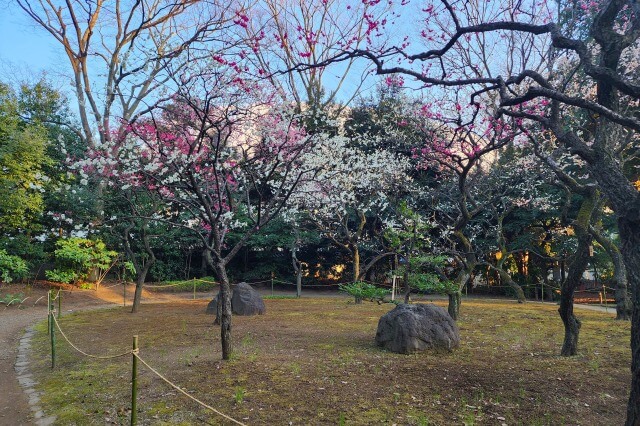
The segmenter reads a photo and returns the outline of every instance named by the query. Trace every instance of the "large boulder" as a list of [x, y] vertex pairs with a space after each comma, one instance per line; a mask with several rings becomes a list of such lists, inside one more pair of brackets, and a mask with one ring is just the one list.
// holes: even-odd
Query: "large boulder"
[[457, 325], [445, 309], [431, 304], [400, 304], [380, 318], [376, 335], [376, 341], [377, 345], [393, 352], [406, 354], [429, 349], [443, 350], [450, 351], [459, 345], [459, 330]]
[[266, 313], [266, 308], [262, 298], [258, 292], [253, 289], [250, 285], [244, 282], [241, 282], [236, 285], [233, 291], [231, 302], [233, 314], [244, 316], [261, 315]]
[[218, 302], [220, 295], [219, 291], [218, 293], [208, 304], [206, 310], [206, 314], [212, 315], [217, 314]]
[[[260, 294], [252, 288], [249, 284], [243, 282], [236, 285], [232, 292], [231, 305], [233, 314], [244, 316], [261, 315], [266, 313], [266, 308]], [[219, 323], [220, 312], [218, 312], [218, 303], [220, 296], [220, 292], [208, 303], [205, 314], [216, 315], [216, 323]]]

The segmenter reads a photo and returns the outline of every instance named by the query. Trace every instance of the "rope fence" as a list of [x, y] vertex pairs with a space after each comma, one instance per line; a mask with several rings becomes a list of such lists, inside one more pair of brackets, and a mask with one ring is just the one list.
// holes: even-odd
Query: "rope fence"
[[180, 387], [169, 380], [160, 373], [155, 369], [148, 364], [145, 360], [141, 358], [137, 352], [132, 352], [135, 357], [148, 369], [170, 386], [192, 400], [204, 407], [230, 421], [234, 423], [242, 426], [246, 426], [245, 424], [223, 413], [198, 399], [187, 392]]
[[127, 356], [132, 355], [132, 366], [131, 419], [130, 423], [132, 426], [137, 424], [137, 363], [138, 361], [150, 371], [167, 384], [204, 408], [240, 426], [248, 426], [239, 421], [209, 405], [187, 392], [182, 388], [168, 379], [141, 357], [138, 345], [138, 336], [134, 336], [133, 341], [133, 348], [121, 353], [110, 355], [99, 355], [91, 354], [81, 349], [71, 341], [63, 330], [56, 317], [56, 311], [53, 307], [53, 302], [59, 295], [55, 298], [49, 297], [48, 320], [49, 324], [48, 328], [50, 336], [51, 346], [51, 365], [53, 370], [56, 365], [56, 337], [55, 329], [59, 331], [65, 341], [76, 351], [82, 355], [93, 359], [106, 360], [110, 360]]
[[78, 348], [75, 344], [71, 342], [62, 329], [58, 321], [54, 315], [52, 315], [53, 321], [56, 327], [66, 342], [74, 349], [81, 354], [87, 357], [96, 359], [100, 359], [105, 360], [118, 358], [130, 355], [132, 353], [132, 349], [125, 352], [113, 355], [96, 355], [90, 354]]

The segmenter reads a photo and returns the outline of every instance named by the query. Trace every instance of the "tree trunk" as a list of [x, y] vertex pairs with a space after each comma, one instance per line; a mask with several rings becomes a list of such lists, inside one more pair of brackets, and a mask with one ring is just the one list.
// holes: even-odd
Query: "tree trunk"
[[632, 354], [631, 371], [631, 387], [627, 410], [626, 426], [637, 426], [640, 422], [640, 248], [640, 220], [629, 220], [621, 216], [618, 221], [621, 243], [621, 249], [626, 267], [628, 282], [632, 290], [632, 297], [633, 307], [631, 321], [631, 350]]
[[217, 277], [220, 283], [220, 295], [219, 299], [220, 311], [221, 341], [222, 351], [222, 360], [229, 360], [232, 353], [232, 343], [231, 339], [232, 319], [231, 296], [231, 288], [226, 271], [226, 267], [223, 263], [217, 262], [215, 269]]
[[448, 293], [448, 297], [449, 301], [448, 306], [448, 312], [453, 320], [458, 320], [461, 301], [461, 291], [453, 291], [455, 292]]
[[564, 285], [561, 294], [559, 312], [563, 322], [565, 330], [565, 334], [561, 354], [563, 356], [572, 356], [577, 354], [578, 341], [581, 324], [580, 320], [573, 314], [573, 291], [564, 291]]
[[516, 300], [520, 303], [525, 303], [526, 301], [525, 295], [523, 290], [521, 286], [516, 283], [511, 277], [509, 273], [508, 273], [502, 268], [502, 264], [498, 264], [495, 268], [499, 275], [502, 283], [507, 285], [513, 289], [516, 295]]
[[576, 219], [573, 226], [578, 240], [578, 246], [565, 281], [561, 284], [561, 291], [559, 313], [563, 322], [565, 330], [564, 340], [561, 352], [561, 356], [573, 356], [577, 354], [578, 341], [581, 322], [574, 314], [573, 310], [574, 304], [574, 294], [575, 290], [579, 284], [590, 259], [589, 254], [589, 246], [592, 240], [592, 236], [589, 232], [589, 226], [595, 204], [595, 194], [591, 194], [583, 199]]
[[143, 274], [137, 274], [136, 281], [136, 285], [134, 295], [133, 303], [131, 313], [137, 313], [141, 302], [141, 295], [146, 276], [146, 270]]
[[409, 276], [411, 272], [410, 269], [410, 259], [408, 255], [407, 258], [407, 262], [403, 276], [404, 286], [404, 303], [407, 304], [410, 302], [410, 294], [411, 290], [409, 280]]
[[360, 273], [360, 258], [359, 249], [356, 243], [353, 246], [353, 281], [355, 282], [359, 281]]
[[560, 306], [558, 311], [563, 322], [565, 330], [564, 342], [561, 351], [561, 356], [573, 356], [577, 354], [578, 341], [581, 324], [580, 320], [574, 315], [574, 293], [587, 266], [589, 259], [588, 241], [587, 243], [579, 243], [575, 259], [571, 264], [567, 278], [561, 285]]
[[301, 297], [302, 289], [302, 269], [303, 268], [299, 267], [296, 276], [296, 295], [299, 299]]
[[613, 241], [604, 234], [601, 230], [594, 227], [591, 232], [596, 241], [603, 247], [611, 259], [614, 266], [615, 293], [616, 307], [616, 320], [630, 320], [632, 308], [632, 303], [627, 290], [628, 286], [625, 262], [619, 249]]
[[459, 316], [459, 312], [461, 303], [461, 294], [462, 290], [467, 283], [471, 276], [471, 272], [475, 267], [475, 263], [472, 267], [467, 263], [460, 272], [456, 278], [456, 290], [452, 292], [448, 293], [449, 298], [448, 311], [453, 320], [457, 320]]
[[628, 292], [628, 283], [626, 267], [621, 254], [618, 252], [611, 256], [614, 264], [615, 292], [616, 310], [616, 320], [623, 320], [627, 321], [631, 319], [632, 311], [632, 302]]

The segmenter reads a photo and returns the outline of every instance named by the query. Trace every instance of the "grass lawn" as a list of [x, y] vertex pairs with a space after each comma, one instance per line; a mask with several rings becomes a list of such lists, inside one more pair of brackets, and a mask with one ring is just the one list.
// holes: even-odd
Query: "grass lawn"
[[[615, 322], [610, 314], [580, 310], [576, 312], [583, 322], [578, 356], [571, 358], [558, 357], [564, 332], [555, 306], [465, 299], [461, 309], [461, 347], [451, 353], [400, 355], [377, 349], [374, 340], [378, 318], [394, 306], [365, 303], [357, 306], [339, 298], [289, 299], [266, 300], [267, 316], [233, 318], [234, 356], [230, 362], [220, 361], [219, 327], [212, 325], [213, 317], [204, 314], [206, 301], [189, 301], [143, 306], [139, 314], [133, 315], [123, 308], [68, 314], [60, 321], [64, 331], [84, 351], [99, 354], [118, 353], [131, 348], [132, 335], [139, 334], [140, 356], [174, 382], [212, 406], [249, 425], [323, 424], [476, 425], [610, 425], [623, 423], [630, 376], [629, 323]], [[58, 366], [52, 372], [44, 322], [33, 343], [35, 363], [31, 365], [43, 394], [42, 402], [46, 412], [58, 416], [58, 424], [129, 424], [131, 357], [107, 361], [85, 358], [69, 347], [58, 334]], [[182, 396], [140, 365], [139, 424], [231, 424]]]

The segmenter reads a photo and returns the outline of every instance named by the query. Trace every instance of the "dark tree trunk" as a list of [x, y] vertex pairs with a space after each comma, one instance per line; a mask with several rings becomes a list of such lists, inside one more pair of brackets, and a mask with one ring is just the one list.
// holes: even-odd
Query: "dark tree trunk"
[[296, 274], [296, 295], [299, 299], [301, 297], [302, 289], [302, 270], [300, 266]]
[[215, 267], [216, 274], [220, 284], [220, 295], [219, 299], [220, 311], [221, 340], [222, 352], [222, 360], [229, 360], [232, 353], [232, 342], [231, 338], [232, 320], [231, 297], [231, 288], [226, 271], [226, 265], [222, 263], [218, 262]]
[[574, 296], [575, 290], [578, 286], [590, 259], [589, 254], [589, 246], [592, 240], [589, 231], [589, 225], [595, 204], [595, 193], [583, 199], [578, 215], [574, 223], [574, 227], [578, 241], [578, 246], [570, 266], [567, 278], [561, 285], [561, 291], [559, 313], [564, 325], [565, 331], [564, 341], [561, 352], [561, 356], [573, 356], [577, 354], [579, 334], [581, 323], [579, 319], [574, 315]]
[[[299, 299], [301, 297], [302, 289], [302, 263], [297, 257], [297, 253], [299, 241], [296, 237], [296, 240], [292, 243], [291, 250], [291, 256], [292, 264], [294, 271], [296, 275], [296, 295]], [[297, 228], [294, 228], [297, 237], [298, 233]]]
[[615, 294], [616, 308], [616, 320], [630, 320], [632, 309], [632, 303], [628, 293], [628, 287], [626, 267], [623, 257], [617, 245], [600, 230], [593, 227], [591, 232], [596, 241], [603, 247], [611, 259], [614, 266]]
[[146, 272], [143, 274], [138, 274], [136, 281], [136, 285], [134, 295], [133, 303], [131, 313], [137, 313], [141, 302], [141, 297], [142, 291], [146, 276]]
[[621, 253], [623, 254], [626, 267], [628, 282], [632, 290], [632, 297], [633, 307], [631, 321], [631, 350], [632, 354], [631, 371], [631, 386], [630, 395], [627, 408], [627, 415], [626, 426], [636, 426], [640, 424], [640, 248], [640, 219], [635, 220], [631, 220], [621, 217], [618, 221], [621, 243]]
[[579, 243], [578, 250], [572, 263], [566, 280], [562, 283], [561, 288], [559, 313], [564, 325], [565, 333], [564, 340], [561, 352], [561, 356], [573, 356], [577, 354], [579, 333], [581, 325], [580, 321], [574, 314], [574, 293], [587, 266], [589, 259], [588, 241], [587, 243]]
[[156, 260], [154, 255], [141, 268], [136, 275], [136, 285], [131, 313], [135, 313], [138, 311], [141, 301], [141, 297], [143, 286], [149, 271]]

